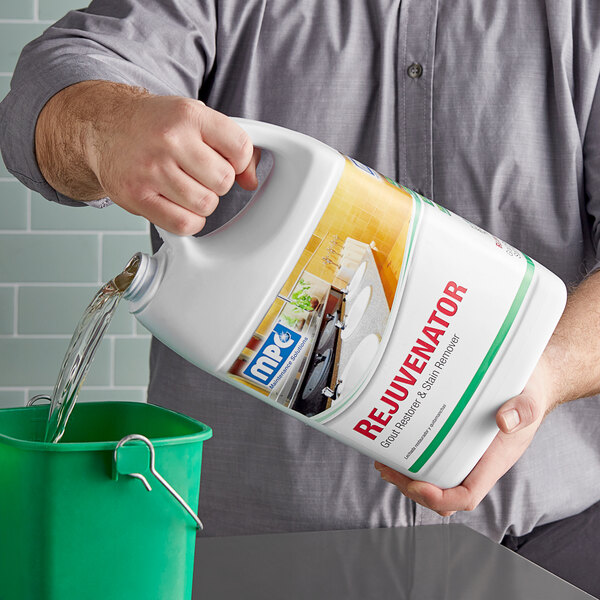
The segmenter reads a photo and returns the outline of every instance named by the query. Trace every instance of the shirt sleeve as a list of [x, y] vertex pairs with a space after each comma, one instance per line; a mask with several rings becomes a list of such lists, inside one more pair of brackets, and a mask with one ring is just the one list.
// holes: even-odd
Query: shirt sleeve
[[[216, 10], [212, 0], [94, 0], [87, 9], [72, 11], [24, 48], [15, 69], [9, 93], [0, 105], [0, 140], [2, 155], [7, 168], [21, 182], [50, 200], [69, 205], [85, 205], [57, 192], [45, 180], [39, 169], [35, 156], [34, 137], [38, 115], [48, 100], [65, 87], [85, 80], [106, 80], [143, 87], [152, 93], [164, 95], [179, 95], [198, 98], [203, 81], [215, 64]], [[97, 202], [98, 207], [107, 204], [106, 200]]]

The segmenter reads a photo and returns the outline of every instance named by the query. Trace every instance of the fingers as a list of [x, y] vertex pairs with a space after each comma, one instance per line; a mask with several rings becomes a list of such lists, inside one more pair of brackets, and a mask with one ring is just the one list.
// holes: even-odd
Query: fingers
[[128, 174], [127, 180], [118, 187], [116, 192], [109, 194], [112, 200], [126, 210], [134, 214], [143, 216], [156, 225], [170, 232], [180, 235], [193, 235], [203, 228], [207, 217], [212, 214], [218, 205], [219, 199], [216, 194], [183, 171], [172, 161], [165, 161], [139, 173]]
[[203, 107], [204, 114], [200, 122], [200, 131], [204, 142], [227, 160], [233, 167], [236, 175], [245, 171], [253, 158], [253, 146], [249, 136], [237, 123], [223, 114], [208, 107]]
[[450, 490], [443, 490], [427, 482], [415, 481], [388, 467], [376, 463], [376, 468], [384, 480], [397, 486], [403, 494], [415, 502], [445, 517], [450, 516], [459, 510], [471, 510], [479, 503], [472, 494], [471, 490], [459, 486]]
[[207, 144], [201, 143], [197, 140], [193, 140], [190, 144], [180, 149], [176, 158], [178, 165], [187, 175], [203, 185], [206, 189], [210, 190], [217, 196], [223, 196], [229, 191], [235, 180], [236, 174], [233, 165]]
[[219, 198], [216, 192], [201, 184], [197, 180], [178, 168], [173, 168], [169, 175], [162, 180], [158, 186], [159, 195], [165, 198], [175, 204], [192, 212], [199, 216], [206, 217], [212, 214], [218, 205]]
[[[201, 130], [203, 139], [209, 147], [225, 160], [226, 164], [233, 168], [233, 173], [226, 172], [225, 184], [219, 193], [216, 187], [211, 187], [220, 195], [226, 193], [233, 184], [234, 178], [243, 189], [250, 190], [255, 190], [258, 184], [256, 169], [261, 157], [260, 149], [254, 147], [247, 133], [236, 123], [224, 115], [207, 107], [207, 118], [203, 119]], [[217, 162], [213, 156], [212, 165], [213, 173], [219, 174], [224, 172], [225, 167]], [[198, 164], [206, 164], [208, 169], [209, 162], [198, 156]], [[206, 176], [204, 173], [197, 172], [200, 177]], [[198, 181], [206, 181], [201, 178]]]
[[157, 226], [167, 231], [181, 235], [192, 235], [202, 230], [207, 219], [174, 203], [165, 197], [159, 194], [155, 194], [144, 198], [143, 203], [144, 217]]
[[404, 475], [376, 461], [375, 467], [379, 472], [381, 477], [387, 482], [392, 484], [399, 488], [404, 495], [419, 504], [436, 512], [445, 517], [455, 513], [456, 509], [441, 507], [442, 497], [445, 490], [443, 490], [425, 482], [415, 481]]

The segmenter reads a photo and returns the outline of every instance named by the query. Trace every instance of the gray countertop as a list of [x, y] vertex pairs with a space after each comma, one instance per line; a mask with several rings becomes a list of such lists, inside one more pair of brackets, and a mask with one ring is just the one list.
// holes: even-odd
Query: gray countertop
[[255, 535], [197, 539], [193, 600], [269, 600], [274, 599], [297, 600], [360, 600], [383, 599], [432, 600], [588, 600], [592, 597], [496, 543], [462, 525], [418, 526], [420, 527]]

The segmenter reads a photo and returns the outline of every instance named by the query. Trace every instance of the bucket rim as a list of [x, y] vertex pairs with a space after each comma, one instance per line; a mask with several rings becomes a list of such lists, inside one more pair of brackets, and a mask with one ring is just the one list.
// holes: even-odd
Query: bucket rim
[[[106, 405], [133, 406], [146, 406], [152, 411], [168, 414], [180, 420], [185, 421], [197, 428], [197, 432], [183, 435], [164, 437], [149, 437], [153, 445], [158, 447], [171, 446], [203, 442], [211, 438], [213, 433], [211, 427], [187, 415], [156, 405], [143, 402], [121, 401], [98, 401], [82, 403], [78, 406]], [[12, 446], [31, 451], [58, 452], [105, 451], [113, 451], [120, 440], [119, 439], [97, 442], [63, 442], [55, 443], [20, 439], [4, 433], [0, 429], [0, 444]], [[14, 413], [32, 411], [41, 413], [48, 410], [48, 405], [34, 405], [27, 407], [4, 408], [0, 414]], [[140, 432], [131, 431], [132, 434]]]

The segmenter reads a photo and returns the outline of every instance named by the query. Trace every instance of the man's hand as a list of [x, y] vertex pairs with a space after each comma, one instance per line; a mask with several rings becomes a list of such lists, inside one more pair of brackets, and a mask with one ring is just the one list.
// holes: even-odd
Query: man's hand
[[461, 485], [450, 489], [441, 489], [432, 484], [420, 481], [415, 481], [379, 463], [374, 464], [383, 479], [396, 485], [402, 493], [416, 502], [437, 512], [442, 516], [448, 516], [457, 511], [466, 511], [473, 510], [489, 492], [496, 482], [519, 459], [531, 442], [546, 413], [551, 409], [552, 399], [548, 384], [551, 380], [548, 371], [544, 356], [521, 394], [505, 403], [499, 410], [496, 416], [496, 421], [500, 430], [493, 442], [474, 468]]
[[545, 415], [562, 403], [600, 394], [600, 269], [585, 279], [569, 296], [565, 310], [537, 366], [521, 394], [505, 403], [497, 412], [496, 421], [500, 430], [493, 442], [477, 464], [461, 485], [451, 489], [443, 490], [429, 483], [413, 480], [379, 463], [374, 465], [384, 479], [394, 484], [408, 497], [443, 516], [448, 516], [459, 510], [473, 510], [491, 489], [500, 477], [506, 473], [521, 456], [531, 442]]
[[71, 86], [60, 92], [47, 103], [40, 115], [36, 129], [36, 154], [42, 173], [55, 189], [73, 198], [88, 201], [106, 196], [131, 213], [141, 215], [162, 228], [181, 235], [194, 234], [202, 229], [206, 219], [218, 205], [219, 197], [227, 193], [236, 179], [245, 189], [254, 189], [257, 184], [255, 169], [259, 157], [246, 133], [231, 119], [196, 100], [173, 96], [156, 96], [129, 86], [100, 81], [89, 81]]

